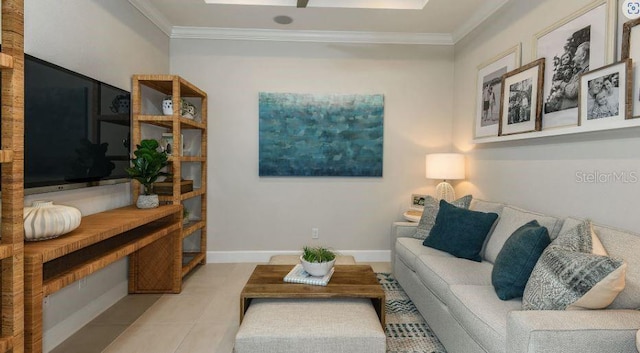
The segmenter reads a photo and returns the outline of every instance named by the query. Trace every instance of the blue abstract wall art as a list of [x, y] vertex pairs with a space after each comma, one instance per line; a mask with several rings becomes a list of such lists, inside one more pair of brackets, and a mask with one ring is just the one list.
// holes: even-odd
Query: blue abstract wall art
[[360, 177], [382, 177], [383, 165], [383, 130], [384, 102], [383, 95], [328, 95], [281, 93], [259, 93], [259, 176], [337, 176]]

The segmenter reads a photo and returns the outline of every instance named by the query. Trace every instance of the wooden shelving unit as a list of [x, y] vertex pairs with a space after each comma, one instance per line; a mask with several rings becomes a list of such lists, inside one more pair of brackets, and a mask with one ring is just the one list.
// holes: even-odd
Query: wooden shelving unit
[[[199, 88], [177, 75], [134, 75], [132, 85], [132, 109], [133, 113], [132, 130], [132, 140], [135, 147], [142, 139], [142, 128], [144, 124], [160, 127], [173, 134], [173, 141], [180, 141], [184, 131], [195, 131], [200, 135], [199, 156], [182, 156], [182, 144], [174, 144], [172, 154], [169, 158], [169, 171], [174, 175], [172, 187], [173, 191], [171, 195], [160, 195], [159, 200], [163, 203], [185, 205], [185, 201], [199, 199], [200, 213], [192, 215], [196, 218], [182, 225], [181, 236], [183, 240], [190, 237], [199, 236], [199, 251], [179, 249], [182, 253], [182, 276], [185, 276], [200, 264], [206, 263], [206, 243], [207, 165], [207, 94]], [[194, 185], [201, 185], [192, 191], [180, 193], [180, 177], [185, 163], [197, 163], [200, 167], [199, 184], [194, 179]], [[173, 106], [173, 116], [161, 115], [161, 98], [156, 98], [157, 102], [150, 107], [144, 106], [152, 98], [144, 96], [148, 89], [160, 96], [172, 96]], [[199, 107], [199, 112], [200, 121], [180, 116], [180, 98], [187, 98]], [[134, 200], [139, 196], [140, 186], [136, 181], [132, 182]], [[185, 141], [190, 135], [184, 135]]]
[[24, 352], [24, 274], [23, 265], [24, 243], [23, 214], [24, 192], [24, 0], [2, 0], [1, 6], [2, 26], [2, 52], [0, 58], [2, 97], [1, 126], [2, 132], [0, 153], [2, 194], [0, 242], [0, 261], [2, 269], [1, 280], [1, 302], [0, 353], [7, 352], [20, 353]]

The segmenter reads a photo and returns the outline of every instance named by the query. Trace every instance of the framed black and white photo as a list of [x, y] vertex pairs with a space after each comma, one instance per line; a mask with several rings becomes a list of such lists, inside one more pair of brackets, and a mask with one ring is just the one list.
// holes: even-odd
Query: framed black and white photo
[[418, 194], [412, 194], [411, 197], [411, 208], [416, 209], [424, 209], [426, 197], [426, 195]]
[[632, 59], [632, 76], [631, 101], [630, 103], [632, 111], [631, 115], [635, 118], [640, 117], [640, 66], [636, 63], [640, 62], [640, 19], [636, 19], [625, 23], [623, 28], [622, 59]]
[[478, 66], [476, 105], [475, 134], [475, 138], [493, 136], [498, 136], [498, 127], [501, 102], [501, 91], [502, 75], [517, 68], [520, 64], [521, 43], [501, 53], [484, 63]]
[[613, 58], [614, 45], [613, 32], [615, 28], [615, 22], [611, 21], [611, 17], [615, 17], [615, 0], [598, 0], [537, 34], [534, 39], [534, 58], [545, 58], [547, 63], [544, 75], [545, 81], [543, 92], [543, 116], [542, 129], [546, 129], [564, 126], [578, 125], [578, 102], [580, 75], [594, 69], [601, 67]]
[[510, 72], [504, 75], [502, 81], [501, 99], [502, 103], [500, 113], [499, 134], [500, 136], [541, 130], [542, 94], [542, 89], [544, 81], [544, 75], [545, 59], [539, 59], [535, 61]]
[[631, 117], [631, 108], [629, 103], [630, 93], [629, 87], [631, 75], [631, 59], [627, 59], [620, 62], [603, 67], [599, 69], [593, 70], [581, 76], [580, 81], [579, 116], [579, 125], [584, 126], [596, 126], [604, 128], [611, 126], [615, 126], [615, 123]]

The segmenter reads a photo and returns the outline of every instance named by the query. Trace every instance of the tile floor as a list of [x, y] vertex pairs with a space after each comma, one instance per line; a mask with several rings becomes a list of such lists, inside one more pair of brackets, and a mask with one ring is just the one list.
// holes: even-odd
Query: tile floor
[[[239, 320], [239, 294], [256, 264], [242, 263], [233, 264], [208, 264], [199, 268], [185, 279], [182, 294], [156, 295], [128, 295], [50, 352], [53, 353], [231, 353]], [[369, 263], [376, 272], [390, 272], [390, 263]]]

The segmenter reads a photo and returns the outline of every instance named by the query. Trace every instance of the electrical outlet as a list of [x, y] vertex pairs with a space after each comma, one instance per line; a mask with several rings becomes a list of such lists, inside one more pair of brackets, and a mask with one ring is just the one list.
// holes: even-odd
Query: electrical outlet
[[78, 288], [81, 289], [85, 288], [87, 284], [87, 279], [85, 278], [83, 278], [78, 281]]
[[43, 307], [48, 307], [50, 302], [50, 296], [45, 296], [43, 300]]
[[318, 239], [319, 237], [319, 229], [317, 228], [312, 228], [312, 236], [311, 234], [312, 239]]

